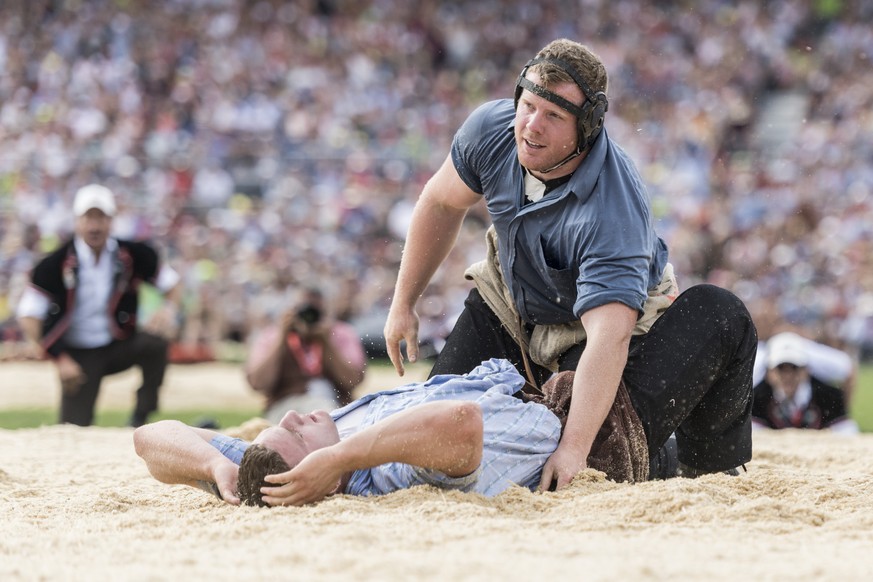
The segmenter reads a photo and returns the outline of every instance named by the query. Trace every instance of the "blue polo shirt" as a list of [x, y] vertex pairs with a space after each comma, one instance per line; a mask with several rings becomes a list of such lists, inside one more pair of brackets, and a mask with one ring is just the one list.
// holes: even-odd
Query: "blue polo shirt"
[[560, 324], [578, 320], [585, 311], [617, 301], [641, 312], [649, 289], [658, 285], [668, 258], [667, 246], [655, 233], [647, 192], [634, 164], [623, 150], [610, 140], [604, 128], [583, 162], [568, 182], [557, 187], [536, 203], [524, 205], [524, 171], [518, 161], [513, 129], [515, 112], [512, 99], [487, 102], [476, 109], [456, 133], [451, 150], [454, 165], [461, 178], [472, 190], [483, 195], [497, 233], [499, 258], [504, 277], [519, 313], [525, 321], [538, 324]]

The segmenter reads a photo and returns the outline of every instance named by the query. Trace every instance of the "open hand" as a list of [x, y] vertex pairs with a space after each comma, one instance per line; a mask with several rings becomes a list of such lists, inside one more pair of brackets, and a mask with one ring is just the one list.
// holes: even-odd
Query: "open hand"
[[143, 327], [144, 330], [163, 338], [168, 339], [173, 339], [177, 335], [178, 329], [178, 311], [176, 307], [170, 303], [165, 303], [150, 317]]
[[279, 485], [275, 487], [262, 487], [263, 501], [269, 505], [291, 505], [298, 506], [319, 501], [338, 491], [341, 485], [342, 470], [337, 467], [335, 454], [328, 447], [313, 451], [302, 460], [296, 467], [284, 473], [266, 476], [265, 481]]
[[403, 376], [405, 372], [400, 344], [405, 339], [408, 358], [410, 363], [416, 362], [419, 354], [419, 342], [418, 338], [419, 318], [413, 309], [404, 312], [392, 310], [389, 313], [383, 332], [385, 338], [387, 353], [399, 376]]
[[213, 470], [213, 477], [224, 501], [232, 505], [239, 505], [240, 501], [237, 490], [237, 486], [239, 467], [235, 463], [227, 462], [220, 465]]
[[65, 394], [72, 395], [77, 394], [82, 384], [86, 381], [86, 377], [80, 365], [71, 357], [63, 352], [55, 361], [61, 384], [62, 390]]

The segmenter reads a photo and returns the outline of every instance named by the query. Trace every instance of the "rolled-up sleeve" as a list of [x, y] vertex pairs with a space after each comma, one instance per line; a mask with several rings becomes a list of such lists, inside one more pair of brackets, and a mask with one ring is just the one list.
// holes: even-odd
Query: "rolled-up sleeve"
[[16, 316], [20, 318], [23, 317], [33, 317], [41, 320], [45, 318], [48, 313], [50, 305], [50, 300], [48, 296], [33, 286], [28, 286], [23, 292], [16, 309]]

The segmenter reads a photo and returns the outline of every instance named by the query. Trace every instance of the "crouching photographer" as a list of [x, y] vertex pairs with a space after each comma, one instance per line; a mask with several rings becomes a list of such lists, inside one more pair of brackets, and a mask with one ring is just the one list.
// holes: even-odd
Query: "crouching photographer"
[[293, 306], [284, 312], [278, 325], [263, 330], [251, 345], [246, 366], [246, 378], [252, 388], [266, 397], [264, 417], [276, 425], [288, 410], [307, 412], [319, 409], [330, 410], [352, 401], [352, 391], [365, 379], [366, 357], [360, 337], [351, 325], [332, 318], [327, 310], [323, 294], [318, 289], [307, 289]]

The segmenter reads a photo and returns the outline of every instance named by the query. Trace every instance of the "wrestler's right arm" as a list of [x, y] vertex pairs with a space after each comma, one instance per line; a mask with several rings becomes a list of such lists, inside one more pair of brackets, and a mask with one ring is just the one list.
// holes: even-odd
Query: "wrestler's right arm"
[[418, 355], [418, 332], [419, 320], [414, 307], [436, 271], [453, 247], [468, 209], [483, 198], [463, 183], [449, 155], [443, 164], [426, 184], [414, 208], [403, 252], [397, 281], [384, 331], [388, 355], [399, 375], [404, 375], [403, 359], [400, 352], [400, 342], [406, 340], [409, 362], [416, 362]]

